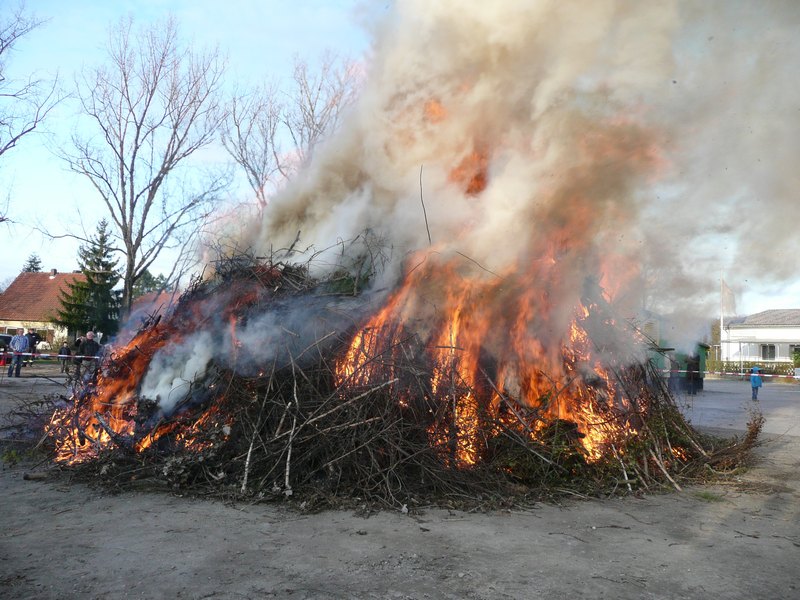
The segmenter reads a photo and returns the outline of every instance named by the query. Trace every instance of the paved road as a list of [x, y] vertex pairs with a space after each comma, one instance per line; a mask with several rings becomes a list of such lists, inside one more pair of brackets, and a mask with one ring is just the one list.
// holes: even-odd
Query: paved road
[[766, 383], [759, 393], [759, 399], [757, 403], [752, 402], [749, 381], [712, 380], [706, 379], [703, 391], [694, 396], [679, 395], [678, 401], [685, 415], [695, 427], [716, 428], [744, 431], [752, 410], [757, 405], [766, 419], [763, 429], [765, 433], [780, 435], [800, 436], [800, 383]]

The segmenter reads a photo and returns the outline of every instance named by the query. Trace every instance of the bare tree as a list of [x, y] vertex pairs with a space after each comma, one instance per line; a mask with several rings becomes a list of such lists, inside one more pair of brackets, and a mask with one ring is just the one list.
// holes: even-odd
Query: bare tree
[[270, 193], [291, 177], [294, 171], [310, 159], [318, 143], [338, 127], [344, 109], [351, 103], [356, 95], [358, 80], [354, 63], [338, 60], [333, 54], [327, 53], [321, 59], [318, 70], [312, 71], [306, 61], [295, 57], [292, 84], [288, 91], [283, 92], [275, 85], [258, 88], [248, 94], [237, 95], [231, 100], [229, 118], [223, 127], [222, 140], [224, 146], [239, 167], [243, 169], [260, 208], [265, 208]]
[[189, 158], [213, 141], [224, 114], [217, 97], [225, 65], [217, 50], [201, 54], [181, 45], [176, 24], [172, 20], [134, 32], [132, 19], [126, 19], [111, 29], [108, 48], [108, 63], [84, 73], [76, 83], [77, 93], [88, 127], [72, 137], [71, 150], [63, 152], [63, 157], [73, 171], [88, 178], [104, 203], [121, 245], [118, 249], [124, 254], [123, 291], [123, 311], [129, 310], [135, 282], [165, 249], [183, 246], [182, 240], [208, 213], [213, 202], [228, 183], [227, 177], [193, 169]]
[[[57, 78], [49, 82], [42, 79], [36, 79], [32, 74], [22, 80], [10, 78], [8, 74], [7, 63], [18, 41], [45, 22], [25, 13], [24, 5], [20, 4], [10, 15], [0, 21], [0, 156], [17, 145], [22, 138], [35, 130], [52, 108], [60, 101], [56, 92]], [[6, 219], [0, 213], [0, 222]]]
[[264, 208], [268, 201], [269, 188], [277, 188], [277, 178], [281, 178], [280, 159], [275, 143], [278, 130], [280, 126], [281, 107], [277, 102], [277, 93], [274, 87], [261, 87], [248, 94], [236, 95], [231, 99], [229, 117], [222, 130], [222, 143], [228, 152], [243, 170], [260, 208]]
[[[287, 105], [282, 115], [282, 121], [292, 140], [297, 159], [288, 164], [296, 167], [308, 161], [313, 154], [315, 148], [322, 139], [338, 127], [343, 110], [355, 99], [357, 81], [355, 65], [348, 61], [340, 63], [333, 54], [327, 53], [322, 58], [318, 71], [311, 72], [307, 63], [296, 58], [294, 68], [294, 86]], [[290, 174], [285, 163], [281, 165], [281, 173], [288, 178]]]

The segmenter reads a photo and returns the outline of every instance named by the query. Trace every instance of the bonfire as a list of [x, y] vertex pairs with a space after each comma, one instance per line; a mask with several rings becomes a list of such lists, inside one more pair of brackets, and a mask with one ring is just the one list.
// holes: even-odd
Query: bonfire
[[[530, 333], [545, 327], [528, 286], [512, 278], [467, 279], [454, 263], [445, 286], [441, 264], [417, 265], [377, 308], [371, 294], [344, 294], [341, 277], [316, 280], [303, 267], [238, 259], [228, 263], [215, 278], [195, 283], [166, 318], [148, 320], [126, 345], [112, 349], [95, 379], [77, 387], [67, 406], [56, 410], [46, 430], [56, 461], [79, 474], [122, 488], [146, 485], [232, 497], [298, 500], [303, 506], [364, 502], [388, 506], [505, 504], [569, 493], [587, 495], [655, 491], [666, 485], [680, 489], [679, 479], [699, 474], [705, 466], [731, 459], [732, 445], [715, 454], [682, 418], [659, 373], [646, 358], [653, 345], [630, 323], [618, 321], [597, 283], [589, 281], [557, 348], [547, 348]], [[430, 304], [443, 285], [449, 293], [442, 304]], [[242, 340], [261, 335], [261, 346]], [[180, 364], [179, 375], [165, 365]]]
[[[336, 131], [318, 144], [294, 177], [250, 220], [237, 214], [215, 234], [219, 247], [247, 249], [254, 256], [219, 254], [212, 277], [194, 283], [167, 317], [152, 321], [111, 350], [96, 380], [77, 390], [46, 427], [57, 463], [120, 487], [152, 484], [237, 497], [298, 499], [310, 506], [346, 500], [410, 508], [421, 504], [510, 502], [562, 493], [589, 495], [680, 489], [682, 479], [735, 463], [735, 451], [753, 443], [757, 421], [743, 445], [715, 448], [684, 421], [652, 360], [657, 348], [635, 325], [641, 309], [678, 311], [689, 293], [703, 294], [685, 254], [674, 250], [689, 224], [709, 234], [697, 210], [708, 182], [702, 162], [689, 162], [704, 145], [684, 87], [675, 85], [676, 48], [696, 49], [669, 35], [676, 22], [669, 10], [635, 2], [622, 8], [587, 2], [577, 10], [513, 1], [487, 11], [476, 4], [396, 3], [375, 42], [361, 94]], [[705, 87], [697, 117], [710, 112]], [[702, 314], [697, 302], [682, 313]], [[700, 183], [683, 178], [703, 172]]]

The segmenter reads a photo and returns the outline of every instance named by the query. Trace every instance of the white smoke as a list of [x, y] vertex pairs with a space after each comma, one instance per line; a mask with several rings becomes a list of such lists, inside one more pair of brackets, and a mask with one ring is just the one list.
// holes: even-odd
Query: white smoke
[[[400, 251], [427, 247], [427, 233], [494, 270], [530, 257], [531, 239], [551, 233], [548, 221], [562, 204], [592, 211], [594, 220], [581, 235], [615, 240], [618, 251], [638, 261], [654, 308], [684, 308], [688, 313], [709, 312], [719, 273], [734, 270], [740, 277], [763, 281], [793, 277], [793, 261], [800, 244], [792, 229], [800, 216], [800, 204], [794, 200], [800, 144], [793, 132], [798, 120], [798, 78], [793, 74], [800, 59], [800, 4], [792, 1], [766, 3], [610, 0], [587, 2], [505, 0], [489, 3], [406, 0], [395, 4], [376, 31], [368, 81], [348, 123], [301, 176], [272, 202], [262, 221], [250, 227], [241, 245], [263, 251], [288, 246], [301, 231], [300, 247], [327, 248], [368, 228], [387, 233]], [[470, 153], [483, 148], [488, 154], [488, 186], [474, 198], [448, 176]], [[425, 111], [433, 101], [447, 114], [437, 121]], [[634, 161], [649, 153], [650, 164], [632, 164], [625, 153]], [[778, 248], [754, 240], [779, 239]], [[584, 152], [587, 142], [596, 144], [594, 155]], [[612, 151], [604, 157], [603, 143]]]
[[[353, 240], [366, 229], [387, 240], [397, 265], [411, 252], [429, 247], [429, 233], [436, 252], [464, 255], [490, 272], [505, 273], [545, 259], [559, 262], [560, 279], [550, 283], [550, 301], [568, 317], [587, 279], [623, 281], [616, 300], [632, 310], [643, 307], [684, 316], [713, 316], [720, 273], [737, 273], [726, 279], [771, 282], [793, 279], [800, 238], [795, 233], [800, 207], [793, 194], [799, 189], [800, 139], [796, 134], [800, 112], [797, 67], [800, 62], [800, 3], [791, 0], [756, 3], [740, 0], [722, 2], [614, 0], [497, 0], [493, 2], [397, 0], [376, 28], [365, 87], [342, 129], [319, 150], [311, 163], [229, 247], [250, 248], [259, 255], [290, 247], [300, 231], [299, 247], [320, 253], [316, 265], [338, 265], [342, 240]], [[169, 398], [208, 362], [207, 346], [185, 342], [185, 361], [166, 357], [150, 369], [178, 372], [147, 379], [147, 392]], [[475, 193], [465, 193], [465, 180], [456, 173], [475, 164], [475, 155], [485, 161], [486, 186]], [[275, 323], [262, 323], [266, 329], [242, 333], [244, 343], [276, 347], [284, 343]], [[622, 268], [631, 263], [637, 266], [633, 274]]]
[[202, 379], [209, 364], [217, 351], [217, 347], [210, 332], [202, 331], [156, 353], [142, 382], [140, 397], [158, 401], [163, 413], [171, 414], [177, 405], [190, 396], [193, 382]]
[[141, 385], [140, 397], [157, 401], [163, 413], [172, 414], [182, 403], [193, 400], [194, 394], [199, 393], [202, 401], [203, 390], [210, 384], [208, 369], [213, 364], [233, 370], [244, 376], [254, 376], [274, 365], [281, 368], [293, 363], [301, 366], [337, 340], [332, 334], [353, 325], [354, 310], [350, 300], [321, 296], [311, 296], [285, 301], [276, 300], [264, 311], [256, 310], [232, 329], [230, 323], [223, 320], [220, 310], [215, 313], [206, 310], [203, 329], [165, 346], [156, 352]]

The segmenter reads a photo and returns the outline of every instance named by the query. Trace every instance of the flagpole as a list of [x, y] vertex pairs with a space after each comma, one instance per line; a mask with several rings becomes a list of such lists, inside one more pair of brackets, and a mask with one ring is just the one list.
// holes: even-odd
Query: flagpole
[[723, 279], [721, 275], [720, 280], [720, 362], [724, 361], [723, 356], [722, 344], [723, 334], [723, 324], [724, 302], [724, 296]]

